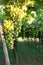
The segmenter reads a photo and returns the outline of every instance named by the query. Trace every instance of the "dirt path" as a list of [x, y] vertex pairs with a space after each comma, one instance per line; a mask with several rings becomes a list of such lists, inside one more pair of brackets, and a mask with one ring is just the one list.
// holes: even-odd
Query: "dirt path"
[[27, 57], [23, 57], [23, 60], [22, 65], [43, 65], [43, 59], [42, 58], [38, 59], [40, 58], [36, 58], [32, 57], [34, 58], [30, 57], [26, 58]]
[[39, 58], [36, 56], [30, 55], [26, 55], [25, 51], [24, 53], [23, 51], [22, 59], [23, 63], [22, 61], [22, 65], [43, 65], [43, 58]]

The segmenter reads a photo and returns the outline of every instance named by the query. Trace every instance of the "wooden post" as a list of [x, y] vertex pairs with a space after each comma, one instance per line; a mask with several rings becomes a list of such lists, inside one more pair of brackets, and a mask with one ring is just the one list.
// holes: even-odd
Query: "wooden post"
[[0, 22], [0, 38], [1, 40], [2, 31], [2, 27]]
[[7, 47], [4, 39], [2, 35], [2, 25], [0, 25], [0, 38], [2, 42], [3, 46], [4, 53], [5, 57], [5, 61], [6, 65], [10, 65], [10, 60], [9, 59]]
[[14, 52], [14, 56], [16, 61], [16, 65], [19, 65], [18, 61], [17, 50], [17, 38], [15, 38], [13, 48]]
[[6, 44], [3, 38], [2, 39], [3, 48], [4, 52], [5, 58], [6, 65], [10, 65], [10, 59], [9, 61], [8, 51], [6, 45]]

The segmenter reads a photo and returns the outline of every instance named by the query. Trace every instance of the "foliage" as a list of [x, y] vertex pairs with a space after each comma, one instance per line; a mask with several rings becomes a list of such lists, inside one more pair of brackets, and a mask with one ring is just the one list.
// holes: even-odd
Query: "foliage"
[[0, 21], [2, 21], [5, 17], [5, 12], [3, 11], [4, 7], [2, 6], [0, 6]]
[[[12, 45], [12, 44], [10, 44], [10, 41], [11, 41], [11, 43], [12, 43], [13, 38], [18, 37], [19, 33], [22, 35], [23, 34], [23, 35], [25, 37], [25, 36], [28, 36], [29, 37], [29, 36], [38, 36], [36, 34], [38, 31], [43, 31], [43, 9], [42, 8], [39, 8], [39, 6], [36, 5], [39, 5], [36, 0], [8, 0], [8, 2], [6, 2], [6, 0], [4, 0], [6, 2], [6, 6], [4, 2], [4, 7], [5, 7], [4, 12], [5, 12], [5, 18], [3, 22], [3, 34], [4, 34], [5, 38], [9, 44]], [[10, 41], [8, 42], [9, 39], [9, 36], [11, 38]], [[26, 35], [26, 34], [28, 34]], [[11, 40], [12, 39], [12, 40]]]

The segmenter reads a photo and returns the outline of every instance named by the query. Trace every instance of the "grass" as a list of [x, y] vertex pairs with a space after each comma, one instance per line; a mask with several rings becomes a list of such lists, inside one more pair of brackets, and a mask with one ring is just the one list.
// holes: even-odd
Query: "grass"
[[[19, 65], [43, 65], [43, 48], [42, 48], [40, 44], [40, 54], [39, 51], [39, 42], [36, 42], [36, 48], [35, 46], [35, 42], [23, 41], [18, 41], [18, 42], [17, 46], [18, 45], [17, 49], [18, 59]], [[9, 56], [11, 64], [12, 65], [16, 65], [15, 58], [14, 57], [13, 50], [8, 48]], [[0, 51], [0, 57], [1, 59], [0, 60], [4, 58], [3, 49], [2, 48], [2, 44], [0, 44], [0, 49], [1, 53]], [[0, 64], [0, 65], [4, 65], [5, 64]], [[4, 61], [5, 60], [1, 61], [4, 62]], [[0, 41], [0, 43], [1, 43], [1, 42]]]
[[[36, 47], [33, 46], [35, 45], [35, 42], [29, 42], [29, 41], [25, 41], [23, 42], [22, 41], [20, 42], [19, 40], [17, 45], [19, 46], [17, 47], [18, 61], [19, 62], [19, 65], [43, 65], [43, 48], [40, 46], [40, 53], [39, 53], [39, 46], [38, 46], [39, 45], [39, 42], [36, 43]], [[16, 65], [16, 62], [15, 62], [14, 55], [13, 55], [13, 50], [9, 49], [8, 51], [9, 51], [10, 62], [11, 62], [11, 65]], [[38, 47], [37, 46], [38, 46]]]
[[[26, 42], [25, 40], [24, 42], [20, 42], [18, 43], [18, 57], [19, 57], [19, 62], [21, 62], [22, 64], [24, 58], [25, 61], [24, 62], [26, 65], [29, 65], [29, 63], [28, 62], [30, 62], [30, 64], [32, 65], [31, 61], [32, 62], [32, 60], [37, 60], [37, 59], [40, 60], [43, 59], [43, 51], [42, 48], [40, 48], [40, 53], [39, 53], [39, 48], [33, 48], [35, 46], [33, 45], [34, 43], [31, 43], [31, 42]], [[40, 65], [40, 61], [38, 61], [39, 63], [38, 65]], [[22, 62], [21, 62], [21, 59], [22, 59]], [[37, 62], [36, 62], [36, 65], [37, 65]], [[33, 63], [35, 63], [33, 62]], [[33, 65], [34, 65], [34, 64]], [[43, 65], [43, 64], [42, 65]]]

